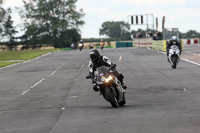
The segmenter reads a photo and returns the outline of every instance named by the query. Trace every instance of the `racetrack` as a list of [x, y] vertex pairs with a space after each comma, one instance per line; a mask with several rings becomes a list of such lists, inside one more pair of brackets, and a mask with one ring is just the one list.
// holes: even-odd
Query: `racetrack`
[[[123, 133], [199, 133], [200, 129], [200, 75], [200, 66], [182, 60], [178, 65], [176, 69], [172, 69], [170, 65], [167, 61], [166, 55], [155, 51], [144, 48], [118, 48], [116, 49], [103, 49], [102, 54], [108, 56], [117, 66], [118, 71], [123, 73], [125, 77], [125, 82], [128, 87], [126, 92], [127, 102], [126, 106], [115, 109], [108, 103], [97, 93], [93, 91], [91, 81], [84, 78], [88, 74], [89, 50], [78, 51], [78, 50], [56, 52], [45, 56], [38, 59], [23, 63], [11, 67], [0, 69], [0, 133]], [[187, 46], [185, 50], [193, 53], [195, 48]], [[183, 53], [182, 57], [187, 58], [191, 54], [187, 52]], [[195, 54], [200, 53], [199, 51], [195, 51]]]

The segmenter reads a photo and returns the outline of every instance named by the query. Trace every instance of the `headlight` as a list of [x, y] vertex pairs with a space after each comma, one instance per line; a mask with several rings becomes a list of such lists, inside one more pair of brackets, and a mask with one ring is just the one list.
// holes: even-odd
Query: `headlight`
[[112, 80], [112, 76], [109, 76], [106, 80], [106, 82], [110, 82], [108, 81]]

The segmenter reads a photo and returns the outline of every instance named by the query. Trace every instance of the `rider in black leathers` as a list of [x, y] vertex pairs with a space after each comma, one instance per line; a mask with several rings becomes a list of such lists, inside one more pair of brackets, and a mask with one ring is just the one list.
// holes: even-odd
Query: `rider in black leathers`
[[109, 58], [105, 56], [102, 56], [99, 51], [100, 50], [94, 49], [92, 51], [91, 49], [90, 55], [91, 61], [90, 61], [88, 66], [89, 68], [89, 74], [91, 78], [93, 83], [93, 87], [94, 91], [98, 91], [98, 89], [96, 83], [94, 81], [94, 77], [95, 79], [94, 73], [96, 69], [97, 68], [103, 66], [111, 67], [114, 71], [115, 75], [121, 83], [124, 90], [125, 89], [128, 87], [124, 84], [123, 80], [124, 76], [123, 77], [122, 73], [118, 73], [115, 67], [112, 67], [117, 65], [113, 64]]
[[181, 43], [178, 41], [176, 36], [172, 36], [171, 40], [168, 42], [167, 40], [167, 45], [166, 49], [167, 53], [167, 58], [169, 62], [168, 55], [169, 57], [169, 48], [173, 45], [174, 45], [178, 46], [180, 51], [180, 55], [181, 55], [182, 49]]

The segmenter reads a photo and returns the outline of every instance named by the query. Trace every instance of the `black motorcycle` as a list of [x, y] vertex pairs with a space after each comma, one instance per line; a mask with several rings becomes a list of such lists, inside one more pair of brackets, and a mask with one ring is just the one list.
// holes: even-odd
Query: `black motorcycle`
[[93, 49], [94, 45], [92, 44], [90, 44], [89, 47], [89, 49]]
[[[118, 106], [122, 106], [126, 104], [126, 100], [125, 93], [122, 87], [120, 82], [115, 75], [113, 70], [108, 68], [104, 66], [98, 68], [97, 69], [94, 74], [95, 76], [94, 82], [97, 84], [97, 87], [100, 93], [104, 98], [107, 101], [111, 104], [113, 108], [117, 108]], [[85, 77], [88, 79], [92, 77], [89, 75]]]

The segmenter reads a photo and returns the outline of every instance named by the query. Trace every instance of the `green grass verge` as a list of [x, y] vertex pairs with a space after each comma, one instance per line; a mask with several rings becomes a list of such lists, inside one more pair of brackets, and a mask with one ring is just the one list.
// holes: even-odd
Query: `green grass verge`
[[71, 50], [71, 48], [60, 48], [60, 50]]
[[[113, 48], [113, 46], [106, 46], [103, 48]], [[100, 46], [98, 47], [99, 46], [93, 48], [100, 49], [101, 47]]]
[[27, 60], [32, 59], [47, 53], [50, 52], [58, 51], [60, 49], [54, 49], [52, 50], [31, 50], [15, 51], [8, 51], [0, 52], [0, 61], [11, 60]]
[[0, 62], [0, 67], [4, 67], [10, 65], [17, 63], [21, 63], [19, 62]]

